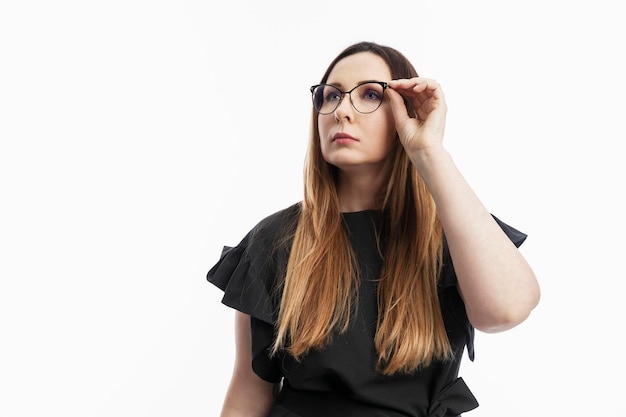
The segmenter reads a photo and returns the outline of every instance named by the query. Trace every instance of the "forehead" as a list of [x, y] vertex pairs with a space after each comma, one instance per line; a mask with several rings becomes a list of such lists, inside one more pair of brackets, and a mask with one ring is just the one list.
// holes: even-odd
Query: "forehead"
[[341, 86], [347, 88], [355, 85], [363, 81], [391, 81], [391, 72], [386, 62], [379, 56], [370, 52], [361, 52], [356, 54], [345, 57], [336, 64], [330, 73], [328, 78], [327, 83]]

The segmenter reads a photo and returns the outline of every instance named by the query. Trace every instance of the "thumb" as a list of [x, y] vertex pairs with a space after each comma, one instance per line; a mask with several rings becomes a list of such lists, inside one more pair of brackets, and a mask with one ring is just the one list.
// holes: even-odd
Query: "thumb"
[[406, 106], [404, 102], [403, 96], [394, 90], [390, 88], [387, 91], [391, 106], [395, 121], [398, 127], [402, 126], [410, 117], [407, 111]]
[[396, 127], [400, 140], [403, 144], [416, 134], [417, 125], [417, 121], [409, 116], [403, 96], [397, 92], [389, 88], [388, 93], [391, 106]]

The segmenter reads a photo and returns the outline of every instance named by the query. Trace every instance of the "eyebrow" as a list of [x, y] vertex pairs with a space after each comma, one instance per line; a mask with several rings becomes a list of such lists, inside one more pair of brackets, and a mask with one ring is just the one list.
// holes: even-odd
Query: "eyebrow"
[[[383, 82], [380, 80], [374, 79], [370, 79], [368, 80], [362, 80], [357, 82], [354, 86], [357, 86], [363, 84], [372, 82], [376, 83]], [[343, 83], [338, 82], [336, 83], [327, 82], [325, 83], [339, 88], [345, 88]]]

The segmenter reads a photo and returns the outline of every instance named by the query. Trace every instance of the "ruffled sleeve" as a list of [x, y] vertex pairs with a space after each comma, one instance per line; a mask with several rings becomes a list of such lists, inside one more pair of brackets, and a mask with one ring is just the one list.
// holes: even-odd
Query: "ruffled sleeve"
[[[468, 356], [473, 362], [475, 356], [474, 347], [474, 328], [470, 323], [466, 313], [464, 304], [456, 289], [457, 279], [447, 245], [444, 243], [443, 264], [442, 275], [439, 282], [440, 294], [444, 294], [448, 301], [453, 300], [447, 307], [450, 311], [452, 315], [458, 323], [465, 323], [466, 344]], [[527, 235], [511, 226], [503, 222], [495, 216], [492, 215], [495, 221], [518, 249], [526, 239]]]
[[269, 285], [272, 285], [271, 277], [262, 277], [261, 272], [252, 263], [248, 249], [251, 232], [236, 246], [232, 247], [224, 246], [220, 259], [209, 271], [207, 275], [207, 280], [225, 292], [221, 303], [268, 323], [274, 323], [274, 306], [272, 305]]
[[492, 216], [496, 222], [514, 244], [518, 249], [526, 239], [527, 235], [522, 232], [503, 222], [496, 217], [492, 215]]
[[298, 206], [294, 205], [268, 217], [258, 224], [234, 247], [225, 246], [218, 262], [208, 271], [207, 280], [225, 292], [221, 303], [251, 316], [252, 358], [252, 367], [259, 376], [268, 382], [278, 382], [281, 377], [280, 369], [274, 358], [270, 358], [269, 351], [274, 339], [274, 325], [277, 316], [279, 301], [279, 287], [285, 271], [288, 259], [291, 232], [295, 226], [296, 215]]
[[443, 417], [451, 415], [459, 416], [463, 413], [474, 409], [479, 406], [478, 402], [467, 386], [462, 378], [458, 378], [442, 390], [431, 404], [428, 413], [428, 417]]

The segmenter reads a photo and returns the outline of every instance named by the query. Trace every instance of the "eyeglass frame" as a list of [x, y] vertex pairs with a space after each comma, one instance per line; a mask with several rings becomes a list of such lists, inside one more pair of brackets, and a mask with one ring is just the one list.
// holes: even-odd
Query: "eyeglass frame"
[[[384, 97], [385, 90], [390, 87], [387, 82], [379, 81], [365, 81], [358, 84], [349, 91], [344, 91], [340, 90], [337, 86], [330, 84], [323, 83], [314, 85], [310, 87], [311, 96], [313, 103], [313, 107], [319, 114], [326, 115], [331, 114], [336, 111], [339, 106], [343, 100], [344, 96], [348, 94], [350, 101], [351, 106], [360, 114], [370, 114], [374, 112], [379, 109], [382, 104]], [[351, 94], [354, 90], [365, 84], [370, 84], [372, 83], [380, 85], [383, 89], [382, 94], [384, 95], [379, 104], [374, 110], [367, 112], [362, 112], [357, 109], [352, 99]], [[323, 113], [318, 110], [315, 105], [314, 94], [315, 89], [322, 86], [327, 86], [332, 87], [338, 91], [341, 95], [341, 99], [337, 103], [336, 107], [331, 111], [327, 113]]]

